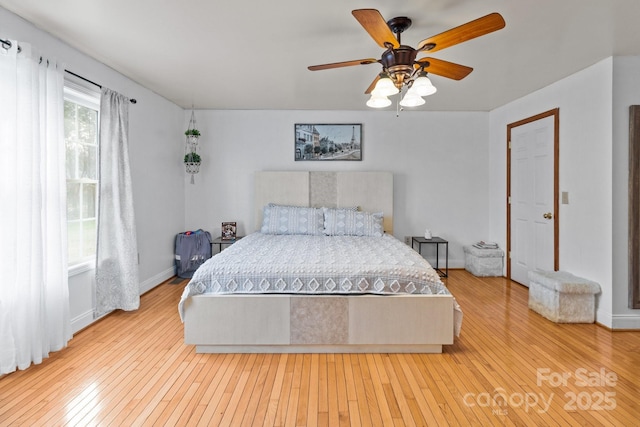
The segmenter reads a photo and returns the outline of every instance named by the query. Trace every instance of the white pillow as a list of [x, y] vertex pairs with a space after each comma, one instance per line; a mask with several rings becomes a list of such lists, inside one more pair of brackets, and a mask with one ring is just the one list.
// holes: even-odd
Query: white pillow
[[307, 207], [274, 205], [269, 204], [263, 208], [263, 222], [261, 232], [265, 234], [292, 234], [323, 235], [323, 209]]
[[335, 209], [323, 208], [324, 216], [324, 234], [331, 236], [365, 236], [380, 237], [384, 234], [383, 221], [383, 212], [376, 213], [362, 212], [346, 209]]

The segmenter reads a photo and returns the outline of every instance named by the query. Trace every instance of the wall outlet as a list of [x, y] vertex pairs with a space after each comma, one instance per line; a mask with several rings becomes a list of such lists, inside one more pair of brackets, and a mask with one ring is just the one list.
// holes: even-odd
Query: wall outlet
[[409, 236], [405, 236], [404, 239], [404, 241], [406, 245], [410, 245], [411, 242], [410, 241], [411, 238]]

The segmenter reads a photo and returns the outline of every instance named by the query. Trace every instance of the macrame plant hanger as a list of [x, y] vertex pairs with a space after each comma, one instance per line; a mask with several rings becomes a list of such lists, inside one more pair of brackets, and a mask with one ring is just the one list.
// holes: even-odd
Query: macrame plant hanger
[[191, 184], [195, 183], [194, 175], [200, 172], [199, 171], [201, 162], [201, 158], [198, 152], [198, 144], [200, 133], [196, 126], [196, 121], [192, 105], [192, 110], [188, 128], [185, 132], [186, 137], [184, 163], [186, 168], [186, 172], [191, 175]]

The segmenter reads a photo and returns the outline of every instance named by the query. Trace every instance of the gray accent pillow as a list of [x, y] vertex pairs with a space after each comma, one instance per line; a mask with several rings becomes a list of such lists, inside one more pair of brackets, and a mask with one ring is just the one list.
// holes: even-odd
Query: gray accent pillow
[[365, 236], [380, 237], [384, 234], [383, 221], [383, 212], [373, 213], [356, 211], [349, 209], [337, 209], [323, 208], [324, 216], [324, 234], [331, 236]]
[[269, 204], [263, 208], [263, 223], [260, 231], [265, 234], [290, 234], [319, 235], [323, 235], [323, 213], [322, 209], [318, 208], [294, 206], [286, 206]]

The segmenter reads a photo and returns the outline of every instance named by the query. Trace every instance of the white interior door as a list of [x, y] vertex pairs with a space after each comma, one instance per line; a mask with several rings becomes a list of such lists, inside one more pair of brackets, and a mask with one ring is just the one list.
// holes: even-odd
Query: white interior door
[[511, 279], [528, 286], [528, 271], [539, 269], [554, 271], [556, 263], [556, 206], [555, 160], [556, 128], [555, 124], [556, 116], [551, 115], [536, 120], [527, 122], [510, 128], [511, 145], [510, 154], [510, 267]]

